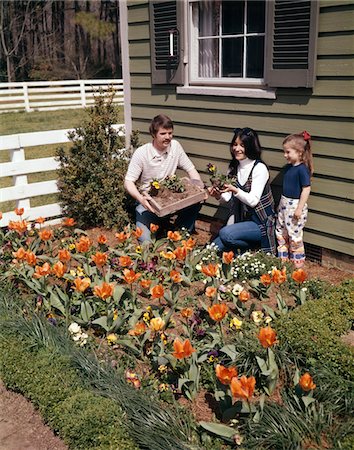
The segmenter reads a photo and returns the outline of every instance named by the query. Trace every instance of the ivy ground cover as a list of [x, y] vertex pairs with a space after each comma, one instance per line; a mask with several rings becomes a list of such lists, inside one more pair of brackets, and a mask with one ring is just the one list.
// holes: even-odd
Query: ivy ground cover
[[[259, 253], [236, 255], [231, 252], [219, 254], [212, 245], [198, 246], [192, 236], [183, 231], [169, 231], [165, 237], [140, 245], [137, 239], [141, 232], [138, 228], [128, 227], [115, 233], [115, 244], [110, 246], [104, 233], [93, 240], [83, 231], [76, 228], [73, 219], [65, 219], [61, 227], [49, 228], [39, 218], [36, 224], [29, 224], [22, 217], [22, 211], [18, 210], [19, 220], [10, 223], [8, 229], [2, 231], [1, 240], [2, 273], [22, 289], [25, 314], [36, 312], [55, 327], [64, 327], [76, 345], [105, 356], [118, 371], [123, 371], [126, 382], [133, 389], [156, 393], [165, 404], [187, 399], [192, 405], [202, 391], [208, 393], [213, 414], [209, 420], [201, 420], [195, 426], [200, 438], [200, 448], [290, 448], [331, 448], [332, 442], [344, 442], [351, 434], [352, 423], [347, 420], [353, 405], [352, 396], [336, 397], [336, 409], [324, 394], [319, 382], [328, 376], [320, 361], [315, 364], [290, 347], [286, 338], [279, 336], [278, 329], [284, 319], [307, 303], [326, 294], [329, 287], [319, 280], [307, 280], [306, 272], [281, 263], [277, 258]], [[340, 380], [345, 390], [350, 392], [350, 376]], [[151, 225], [153, 236], [159, 231], [157, 226]], [[335, 416], [339, 425], [332, 427]], [[326, 392], [332, 392], [327, 382]]]

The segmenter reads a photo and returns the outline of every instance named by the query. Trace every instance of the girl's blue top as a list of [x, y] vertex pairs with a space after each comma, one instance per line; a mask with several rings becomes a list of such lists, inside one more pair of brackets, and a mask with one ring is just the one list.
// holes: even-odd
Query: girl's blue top
[[301, 164], [294, 166], [292, 164], [288, 164], [285, 169], [283, 181], [283, 195], [288, 198], [299, 199], [303, 188], [311, 185], [311, 175], [309, 170], [305, 164], [301, 163]]

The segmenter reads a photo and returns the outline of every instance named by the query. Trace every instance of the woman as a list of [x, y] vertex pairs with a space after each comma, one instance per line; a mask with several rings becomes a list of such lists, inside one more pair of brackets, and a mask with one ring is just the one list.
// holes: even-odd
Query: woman
[[275, 212], [274, 201], [269, 182], [269, 170], [261, 158], [261, 147], [257, 133], [250, 128], [236, 128], [230, 146], [230, 150], [232, 158], [229, 165], [228, 175], [235, 180], [232, 184], [225, 184], [223, 191], [213, 188], [209, 189], [210, 194], [222, 202], [227, 202], [230, 207], [230, 215], [226, 226], [221, 229], [218, 236], [214, 241], [220, 251], [242, 251], [260, 246], [263, 251], [275, 254], [276, 250], [275, 233]]

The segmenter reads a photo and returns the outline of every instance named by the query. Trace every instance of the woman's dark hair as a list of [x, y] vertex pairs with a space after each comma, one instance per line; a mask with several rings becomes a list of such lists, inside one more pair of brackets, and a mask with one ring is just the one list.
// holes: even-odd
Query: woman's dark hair
[[231, 141], [230, 145], [231, 161], [229, 165], [229, 175], [235, 175], [237, 171], [237, 167], [239, 162], [235, 157], [233, 150], [234, 143], [238, 137], [243, 144], [245, 149], [245, 154], [247, 158], [254, 160], [261, 160], [261, 154], [262, 150], [257, 132], [252, 129], [247, 127], [248, 128], [234, 128], [234, 135]]

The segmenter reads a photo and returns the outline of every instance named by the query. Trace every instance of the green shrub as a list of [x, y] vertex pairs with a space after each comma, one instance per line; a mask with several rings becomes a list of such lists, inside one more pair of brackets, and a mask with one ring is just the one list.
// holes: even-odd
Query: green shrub
[[30, 399], [39, 410], [44, 418], [72, 449], [133, 450], [137, 448], [129, 436], [125, 427], [122, 422], [122, 412], [114, 401], [98, 396], [87, 390], [78, 375], [77, 371], [70, 366], [68, 357], [59, 355], [51, 348], [41, 348], [37, 351], [31, 351], [27, 342], [17, 338], [0, 336], [0, 376], [7, 387], [20, 392]]
[[354, 300], [354, 296], [353, 291], [354, 281], [346, 281], [339, 287], [328, 294], [326, 298], [310, 301], [295, 310], [279, 319], [276, 323], [279, 338], [290, 345], [293, 350], [308, 359], [313, 358], [325, 363], [330, 366], [332, 370], [338, 371], [347, 378], [351, 379], [354, 378], [354, 350], [350, 347], [341, 341], [340, 336], [346, 333], [350, 329], [353, 322]]
[[62, 148], [57, 149], [56, 155], [60, 165], [58, 172], [58, 184], [59, 192], [58, 197], [64, 212], [68, 216], [73, 217], [81, 227], [100, 226], [111, 227], [115, 225], [120, 228], [129, 222], [128, 210], [130, 201], [126, 196], [123, 185], [128, 163], [127, 153], [124, 149], [124, 139], [112, 127], [118, 120], [118, 113], [113, 103], [114, 91], [105, 95], [96, 95], [94, 107], [86, 110], [87, 117], [82, 126], [78, 127], [69, 137], [73, 145], [68, 153]]
[[118, 419], [120, 412], [116, 404], [110, 400], [86, 391], [76, 393], [59, 404], [54, 409], [54, 413], [51, 422], [53, 429], [58, 430], [65, 441], [72, 443], [71, 448], [86, 450], [89, 449], [103, 449], [128, 450], [136, 448], [130, 440]]

